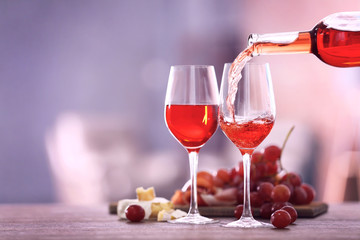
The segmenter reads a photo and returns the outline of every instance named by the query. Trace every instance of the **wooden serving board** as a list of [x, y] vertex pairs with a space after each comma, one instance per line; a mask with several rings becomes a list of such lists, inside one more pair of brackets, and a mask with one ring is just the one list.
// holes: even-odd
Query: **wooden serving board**
[[[298, 213], [298, 217], [303, 218], [313, 218], [317, 216], [327, 212], [329, 206], [325, 203], [319, 202], [313, 202], [308, 205], [296, 205], [294, 206]], [[214, 206], [212, 207], [199, 207], [200, 214], [204, 216], [211, 217], [234, 217], [235, 206]], [[115, 202], [109, 204], [109, 214], [117, 214], [117, 203]], [[260, 213], [259, 208], [252, 208], [254, 217], [259, 217]], [[175, 209], [179, 209], [188, 212], [188, 206], [175, 206]]]

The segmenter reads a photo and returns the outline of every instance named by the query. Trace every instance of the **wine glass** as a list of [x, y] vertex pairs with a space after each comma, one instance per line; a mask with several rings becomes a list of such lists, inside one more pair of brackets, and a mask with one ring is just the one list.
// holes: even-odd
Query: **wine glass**
[[176, 223], [199, 224], [205, 224], [217, 222], [216, 220], [211, 219], [201, 216], [198, 211], [197, 194], [197, 178], [198, 156], [200, 149], [207, 142], [217, 129], [218, 123], [218, 111], [219, 95], [215, 71], [213, 66], [194, 65], [185, 65], [181, 66], [171, 66], [165, 101], [165, 121], [168, 128], [172, 134], [187, 151], [189, 155], [189, 159], [191, 180], [191, 195], [189, 211], [187, 216], [169, 222]]
[[240, 150], [243, 159], [244, 179], [244, 201], [242, 217], [238, 220], [225, 225], [225, 227], [240, 227], [244, 228], [265, 227], [270, 227], [270, 224], [260, 222], [254, 219], [251, 212], [250, 195], [250, 172], [251, 156], [255, 149], [267, 136], [270, 132], [273, 126], [275, 118], [275, 103], [273, 93], [269, 64], [261, 64], [247, 63], [241, 73], [242, 77], [237, 84], [231, 76], [229, 82], [229, 71], [232, 64], [225, 64], [220, 91], [219, 118], [220, 127], [225, 134], [236, 146]]

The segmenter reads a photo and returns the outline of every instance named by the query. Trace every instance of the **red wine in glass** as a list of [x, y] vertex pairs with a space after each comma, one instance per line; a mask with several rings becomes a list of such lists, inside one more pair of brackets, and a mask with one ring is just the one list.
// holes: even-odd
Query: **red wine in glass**
[[217, 123], [218, 105], [178, 105], [166, 105], [165, 114], [166, 122], [170, 131], [179, 142], [186, 148], [199, 148], [204, 145], [213, 134], [217, 128]]

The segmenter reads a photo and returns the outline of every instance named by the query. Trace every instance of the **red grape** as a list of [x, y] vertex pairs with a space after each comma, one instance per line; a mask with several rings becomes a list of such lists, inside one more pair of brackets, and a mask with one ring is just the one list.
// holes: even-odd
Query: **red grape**
[[251, 192], [256, 191], [259, 184], [259, 183], [254, 181], [250, 181], [250, 190]]
[[277, 180], [275, 176], [270, 177], [269, 175], [268, 177], [266, 177], [262, 178], [262, 181], [265, 182], [269, 182], [273, 184], [274, 185], [278, 184], [277, 183]]
[[257, 176], [256, 171], [257, 166], [253, 164], [251, 164], [250, 167], [250, 178], [251, 182], [253, 180], [257, 180]]
[[145, 215], [145, 212], [143, 208], [139, 205], [137, 205], [133, 204], [128, 206], [125, 211], [126, 218], [132, 222], [139, 222], [144, 219]]
[[274, 204], [270, 203], [264, 203], [260, 208], [260, 215], [261, 217], [266, 219], [270, 219], [272, 212], [272, 205]]
[[311, 185], [304, 183], [301, 185], [301, 189], [302, 188], [306, 191], [307, 195], [307, 199], [305, 203], [306, 204], [310, 204], [313, 200], [315, 196], [316, 193], [314, 189]]
[[271, 211], [272, 211], [272, 213], [276, 211], [281, 209], [282, 207], [287, 206], [292, 206], [292, 204], [288, 202], [277, 202], [273, 203]]
[[279, 159], [281, 154], [281, 150], [278, 146], [272, 145], [267, 147], [266, 147], [264, 151], [264, 159], [268, 161], [274, 162]]
[[292, 196], [294, 191], [294, 187], [290, 182], [284, 181], [285, 182], [281, 182], [281, 184], [286, 185], [289, 189], [291, 193], [291, 197]]
[[263, 199], [265, 201], [271, 201], [271, 194], [274, 187], [274, 185], [272, 183], [268, 182], [262, 182], [257, 188], [257, 190], [259, 194]]
[[254, 152], [252, 155], [251, 159], [251, 163], [254, 164], [261, 162], [263, 158], [263, 154], [259, 152]]
[[257, 163], [255, 166], [255, 174], [254, 174], [256, 179], [260, 179], [264, 177], [265, 177], [266, 171], [266, 165], [263, 163]]
[[234, 211], [235, 218], [240, 219], [242, 215], [243, 211], [243, 205], [241, 204], [237, 206], [236, 207]]
[[287, 181], [293, 185], [294, 187], [299, 186], [300, 186], [302, 182], [301, 178], [298, 174], [291, 172], [286, 174], [285, 174], [281, 180], [281, 182], [283, 182]]
[[294, 207], [290, 206], [285, 206], [280, 209], [283, 210], [284, 210], [288, 212], [291, 217], [291, 223], [295, 222], [297, 218], [298, 215], [296, 209]]
[[276, 175], [278, 171], [278, 167], [276, 163], [277, 162], [270, 162], [266, 163], [266, 168], [265, 166], [266, 171], [265, 171], [267, 175]]
[[259, 207], [263, 204], [263, 200], [259, 194], [258, 192], [251, 192], [250, 195], [250, 200], [251, 206], [255, 207]]
[[294, 193], [292, 197], [291, 202], [297, 205], [301, 205], [306, 204], [307, 200], [307, 193], [303, 188], [298, 186], [294, 188]]
[[270, 222], [277, 228], [284, 228], [288, 226], [291, 222], [291, 217], [289, 213], [287, 211], [283, 210], [276, 210], [271, 216]]
[[289, 189], [286, 185], [281, 184], [277, 184], [273, 189], [271, 193], [271, 198], [272, 198], [274, 202], [286, 202], [290, 199], [291, 193]]

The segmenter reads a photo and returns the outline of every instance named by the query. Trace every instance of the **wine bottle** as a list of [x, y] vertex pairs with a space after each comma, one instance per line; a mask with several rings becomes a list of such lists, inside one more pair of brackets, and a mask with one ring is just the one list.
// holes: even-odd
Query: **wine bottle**
[[330, 65], [338, 67], [349, 67], [360, 66], [360, 12], [340, 12], [328, 16], [319, 22], [312, 30], [303, 32], [292, 32], [286, 33], [264, 34], [260, 35], [256, 34], [250, 34], [248, 41], [252, 56], [271, 54], [304, 53], [311, 53], [315, 55], [324, 62]]

